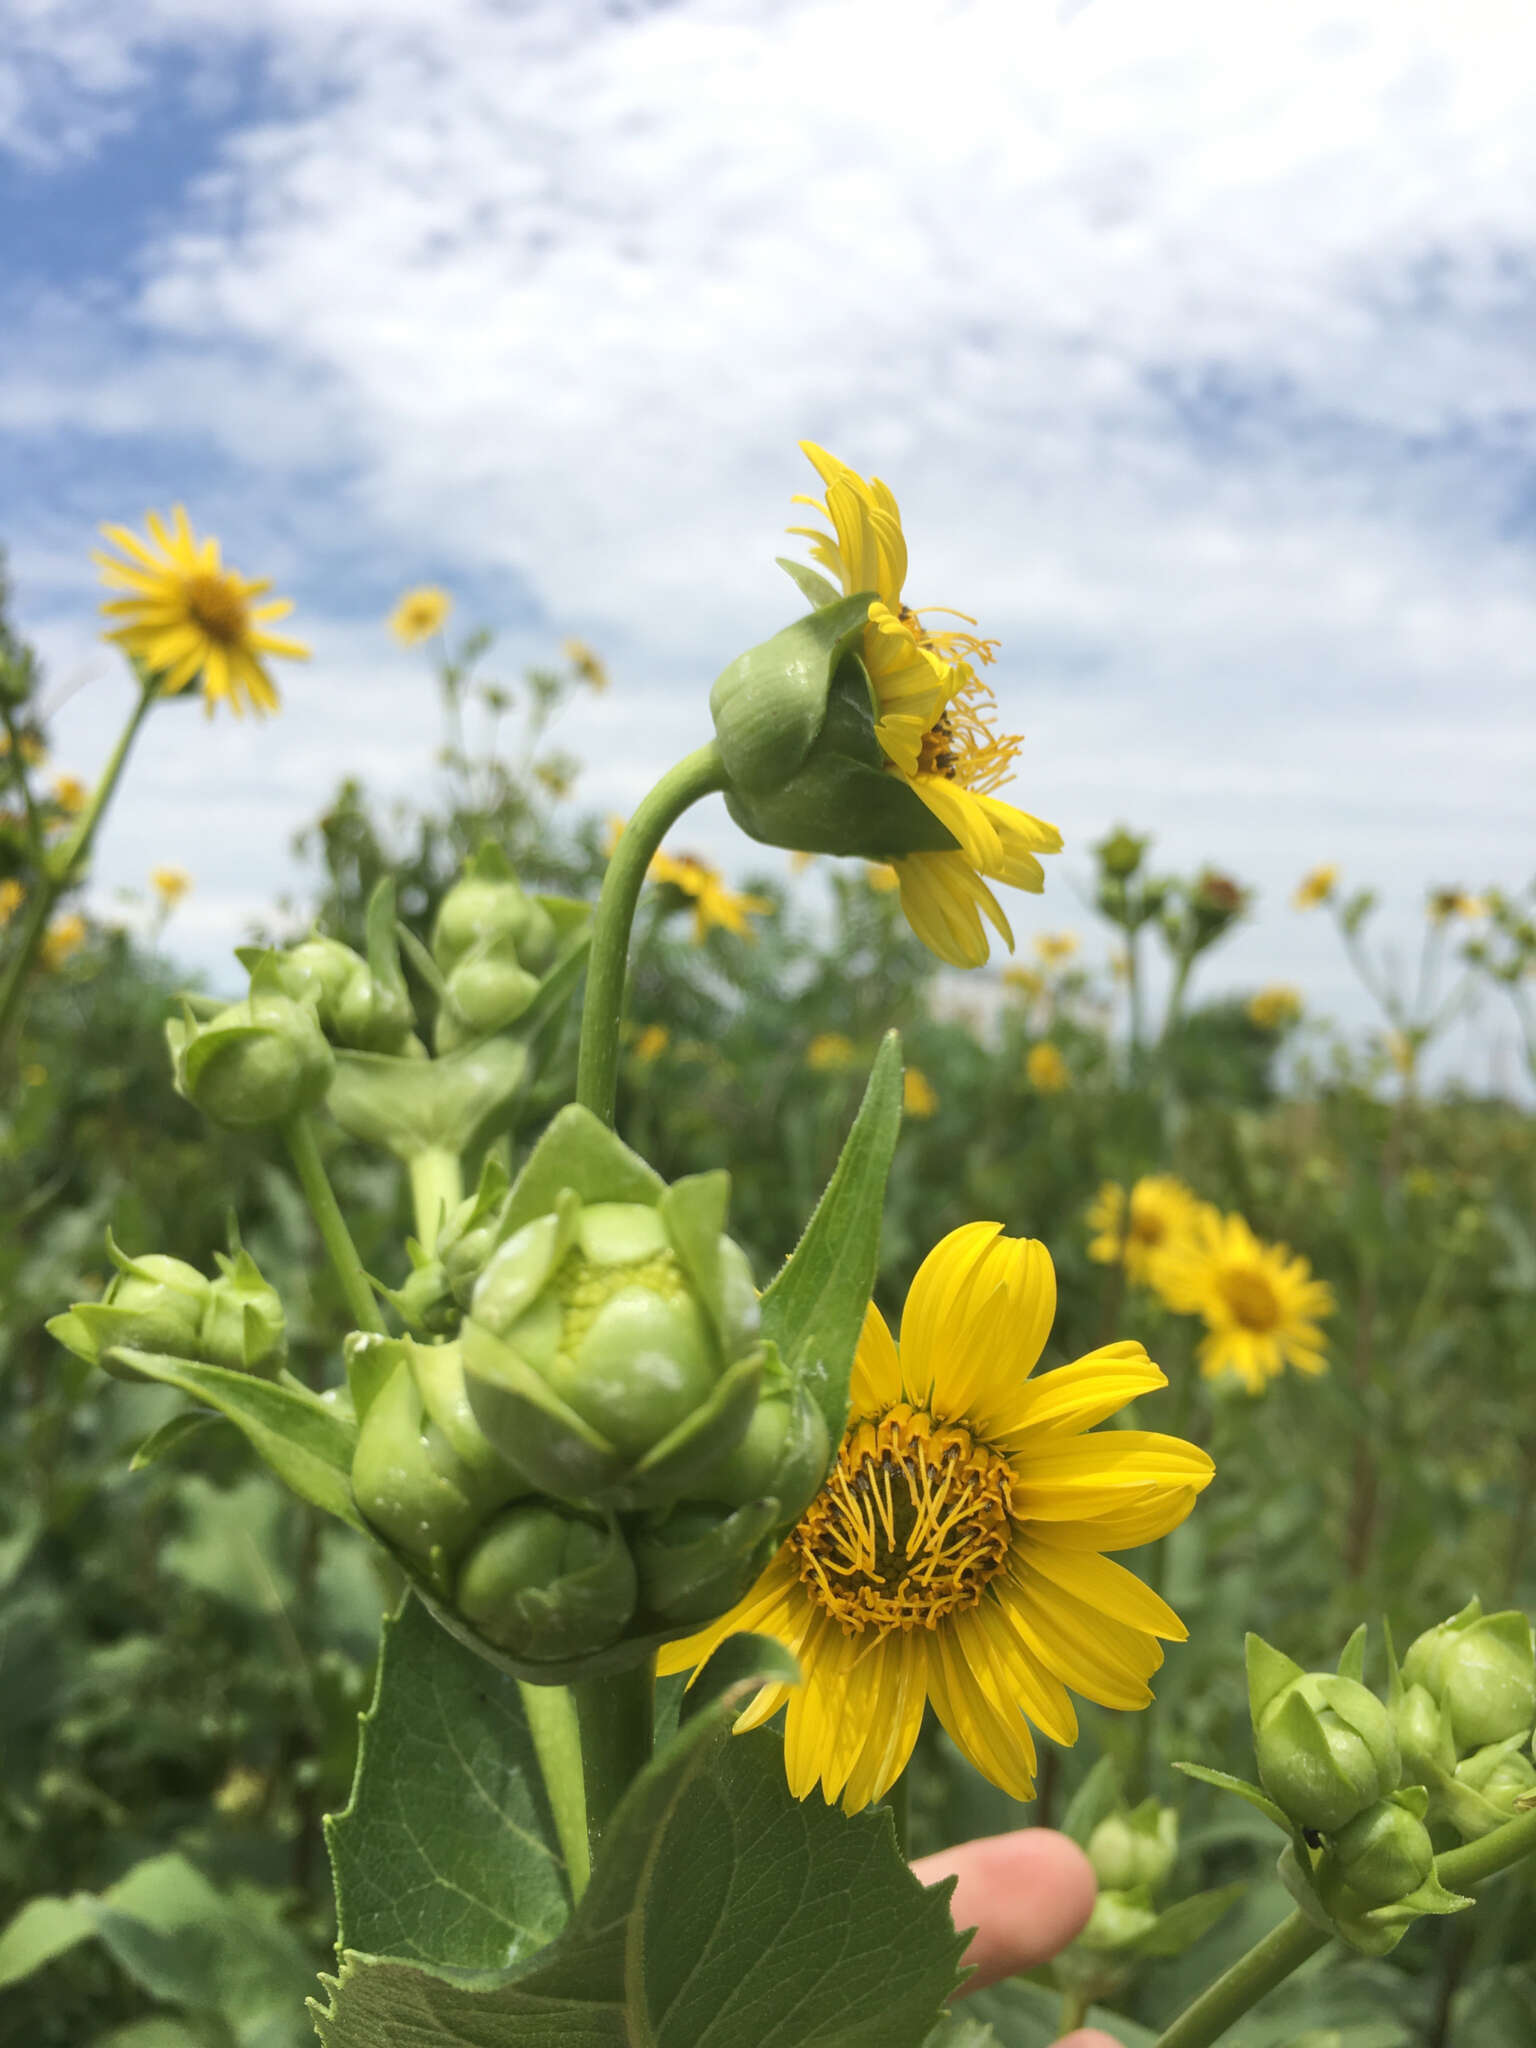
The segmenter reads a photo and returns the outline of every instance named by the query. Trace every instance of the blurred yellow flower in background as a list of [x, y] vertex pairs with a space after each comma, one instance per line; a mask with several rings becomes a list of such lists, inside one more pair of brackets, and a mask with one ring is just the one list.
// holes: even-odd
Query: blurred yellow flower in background
[[856, 1050], [851, 1039], [840, 1033], [828, 1032], [818, 1034], [811, 1039], [806, 1052], [806, 1064], [813, 1072], [847, 1071], [856, 1064]]
[[1061, 933], [1037, 935], [1032, 943], [1036, 956], [1044, 966], [1049, 967], [1063, 964], [1076, 955], [1079, 949], [1079, 941], [1075, 933], [1066, 932]]
[[1044, 978], [1037, 970], [1023, 967], [1010, 967], [1003, 971], [1002, 979], [1005, 986], [1028, 1001], [1036, 1000], [1045, 993], [1046, 985]]
[[790, 1792], [803, 1799], [816, 1787], [854, 1813], [883, 1796], [908, 1764], [929, 1700], [950, 1737], [981, 1773], [1019, 1800], [1033, 1797], [1036, 1750], [1026, 1716], [1054, 1743], [1072, 1744], [1079, 1730], [1068, 1688], [1103, 1706], [1134, 1710], [1150, 1703], [1149, 1679], [1163, 1660], [1158, 1637], [1182, 1641], [1187, 1632], [1168, 1604], [1105, 1553], [1151, 1542], [1182, 1522], [1215, 1469], [1205, 1452], [1170, 1435], [1093, 1426], [1167, 1380], [1136, 1342], [1113, 1343], [1076, 1362], [1031, 1378], [1055, 1317], [1055, 1276], [1046, 1248], [980, 1221], [949, 1234], [924, 1260], [905, 1303], [899, 1350], [877, 1308], [869, 1307], [854, 1364], [851, 1420], [831, 1476], [756, 1584], [731, 1613], [659, 1653], [663, 1675], [698, 1667], [729, 1634], [755, 1631], [781, 1640], [800, 1661], [802, 1683], [764, 1687], [735, 1724], [739, 1732], [763, 1724], [786, 1705], [785, 1760]]
[[1187, 1230], [1155, 1260], [1152, 1281], [1167, 1304], [1179, 1312], [1201, 1315], [1208, 1329], [1197, 1351], [1201, 1373], [1213, 1379], [1230, 1370], [1256, 1395], [1288, 1365], [1312, 1376], [1328, 1369], [1320, 1320], [1334, 1311], [1333, 1289], [1312, 1277], [1310, 1263], [1287, 1247], [1261, 1242], [1244, 1218], [1202, 1204]]
[[1311, 869], [1299, 883], [1292, 899], [1294, 908], [1302, 910], [1318, 906], [1330, 900], [1335, 892], [1340, 869], [1333, 863]]
[[72, 775], [60, 774], [54, 778], [52, 791], [55, 801], [61, 810], [72, 816], [78, 815], [85, 807], [89, 799], [89, 792], [85, 784]]
[[905, 1114], [920, 1119], [927, 1119], [937, 1110], [939, 1098], [931, 1082], [920, 1069], [910, 1066], [904, 1069], [903, 1086], [903, 1106]]
[[291, 600], [250, 603], [271, 588], [270, 580], [251, 581], [223, 567], [217, 539], [196, 540], [183, 507], [177, 505], [169, 529], [154, 511], [145, 516], [154, 549], [124, 527], [103, 526], [103, 535], [131, 559], [124, 563], [99, 553], [94, 556], [106, 584], [134, 595], [105, 602], [101, 610], [123, 622], [104, 633], [157, 681], [161, 695], [176, 695], [201, 675], [205, 707], [210, 715], [221, 700], [242, 716], [247, 702], [258, 714], [277, 710], [279, 700], [261, 656], [308, 659], [308, 647], [264, 630], [292, 610]]
[[666, 1027], [654, 1023], [644, 1027], [639, 1033], [634, 1044], [635, 1058], [646, 1064], [653, 1063], [666, 1049], [669, 1043], [669, 1033]]
[[1433, 923], [1443, 923], [1456, 919], [1476, 920], [1486, 915], [1487, 907], [1482, 899], [1456, 888], [1446, 888], [1430, 892], [1426, 912]]
[[1157, 1258], [1190, 1229], [1202, 1205], [1185, 1183], [1173, 1175], [1161, 1174], [1140, 1177], [1130, 1190], [1128, 1225], [1125, 1187], [1112, 1181], [1103, 1183], [1085, 1215], [1089, 1227], [1095, 1234], [1088, 1244], [1088, 1256], [1097, 1263], [1123, 1264], [1130, 1280], [1149, 1285]]
[[747, 923], [749, 917], [765, 915], [773, 909], [772, 901], [752, 894], [730, 891], [719, 872], [694, 855], [675, 856], [658, 850], [647, 871], [650, 880], [677, 889], [694, 903], [694, 942], [702, 942], [715, 926], [747, 939], [754, 937]]
[[21, 882], [12, 877], [0, 881], [0, 929], [8, 924], [25, 899], [25, 889]]
[[1060, 1050], [1050, 1041], [1040, 1041], [1029, 1048], [1025, 1060], [1025, 1072], [1029, 1084], [1040, 1094], [1058, 1094], [1070, 1088], [1072, 1078], [1070, 1070]]
[[580, 638], [570, 637], [563, 642], [563, 654], [579, 679], [595, 692], [602, 693], [608, 689], [610, 679], [605, 665], [595, 651]]
[[1039, 893], [1045, 882], [1038, 855], [1061, 850], [1061, 833], [1054, 827], [1001, 801], [992, 793], [1010, 778], [1022, 739], [992, 732], [995, 698], [970, 664], [992, 662], [996, 644], [968, 631], [931, 629], [902, 598], [908, 555], [897, 502], [883, 481], [864, 478], [812, 442], [800, 444], [826, 486], [824, 501], [802, 496], [794, 500], [825, 516], [833, 530], [790, 528], [811, 541], [811, 555], [849, 594], [874, 590], [861, 650], [879, 706], [875, 732], [890, 771], [902, 777], [956, 841], [956, 850], [905, 855], [893, 863], [905, 916], [923, 943], [953, 966], [984, 965], [990, 949], [983, 918], [1012, 946], [1012, 933], [987, 879]]
[[[22, 763], [27, 766], [38, 766], [45, 760], [47, 755], [46, 746], [38, 735], [29, 731], [23, 731], [19, 737], [19, 744], [16, 751]], [[0, 729], [0, 759], [7, 759], [12, 753], [12, 738], [10, 732]]]
[[389, 616], [388, 629], [401, 644], [409, 647], [420, 643], [441, 630], [451, 612], [453, 600], [445, 590], [436, 586], [420, 586], [405, 593]]
[[188, 894], [192, 887], [192, 877], [185, 870], [175, 867], [157, 867], [150, 872], [150, 882], [163, 907], [169, 912]]
[[80, 950], [87, 938], [87, 928], [84, 918], [77, 914], [70, 913], [56, 921], [45, 934], [38, 955], [41, 964], [45, 970], [53, 970], [64, 964]]
[[1303, 1011], [1303, 1002], [1300, 992], [1291, 985], [1274, 984], [1258, 991], [1250, 997], [1246, 1005], [1246, 1014], [1257, 1027], [1265, 1031], [1278, 1032], [1299, 1021]]

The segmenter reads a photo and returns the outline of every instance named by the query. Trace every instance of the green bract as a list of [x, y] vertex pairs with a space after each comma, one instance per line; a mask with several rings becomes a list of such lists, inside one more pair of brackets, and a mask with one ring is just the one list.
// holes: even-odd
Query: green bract
[[325, 1096], [335, 1070], [334, 1056], [310, 1002], [297, 1001], [282, 991], [274, 963], [265, 959], [253, 973], [249, 997], [200, 1022], [189, 1008], [166, 1024], [176, 1089], [214, 1122], [234, 1128], [254, 1128], [281, 1122], [316, 1107]]
[[1536, 1666], [1530, 1621], [1516, 1610], [1486, 1616], [1475, 1598], [1456, 1615], [1419, 1636], [1403, 1656], [1402, 1677], [1407, 1686], [1420, 1685], [1445, 1708], [1458, 1754], [1530, 1732], [1536, 1720]]
[[1350, 1919], [1374, 1908], [1395, 1903], [1415, 1892], [1431, 1874], [1434, 1861], [1433, 1843], [1422, 1819], [1396, 1800], [1384, 1799], [1366, 1808], [1334, 1836], [1315, 1876], [1318, 1892], [1328, 1910], [1339, 1919]]
[[754, 1414], [767, 1351], [759, 1339], [756, 1294], [744, 1255], [723, 1233], [729, 1182], [723, 1172], [696, 1176], [668, 1187], [591, 1114], [573, 1105], [554, 1119], [513, 1188], [502, 1217], [504, 1236], [476, 1284], [462, 1334], [469, 1398], [486, 1435], [530, 1482], [553, 1494], [632, 1508], [676, 1500], [742, 1441]]
[[637, 1594], [636, 1568], [622, 1535], [600, 1517], [547, 1501], [528, 1501], [504, 1509], [475, 1540], [459, 1570], [456, 1592], [457, 1609], [487, 1640], [516, 1657], [540, 1660], [576, 1658], [604, 1649], [618, 1638], [635, 1609]]
[[726, 776], [725, 799], [732, 818], [747, 834], [764, 843], [804, 851], [884, 860], [919, 851], [953, 850], [957, 843], [902, 777], [890, 773], [875, 733], [877, 706], [859, 649], [873, 594], [868, 592], [830, 602], [734, 660], [715, 681], [710, 706]]
[[1249, 1692], [1259, 1776], [1267, 1793], [1297, 1826], [1332, 1833], [1397, 1787], [1402, 1759], [1388, 1709], [1361, 1683], [1342, 1674], [1309, 1673], [1252, 1634], [1247, 1639]]
[[264, 1280], [249, 1254], [240, 1249], [233, 1258], [216, 1255], [220, 1276], [212, 1281], [184, 1261], [156, 1253], [128, 1258], [107, 1234], [107, 1248], [118, 1271], [99, 1303], [79, 1303], [47, 1324], [50, 1333], [77, 1356], [119, 1378], [142, 1377], [111, 1355], [118, 1348], [163, 1353], [272, 1378], [286, 1358], [285, 1320], [279, 1297]]
[[[269, 955], [274, 982], [287, 994], [314, 1007], [322, 1029], [333, 1042], [348, 1049], [385, 1053], [400, 1053], [413, 1041], [414, 1013], [400, 964], [395, 928], [395, 893], [392, 881], [385, 879], [375, 888], [367, 912], [367, 959], [338, 941], [316, 933], [292, 949]], [[242, 948], [240, 958], [254, 970], [264, 956]]]

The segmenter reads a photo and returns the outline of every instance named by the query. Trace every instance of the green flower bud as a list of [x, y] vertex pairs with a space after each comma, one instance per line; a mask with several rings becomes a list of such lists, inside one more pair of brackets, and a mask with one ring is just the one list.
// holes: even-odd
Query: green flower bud
[[1369, 1910], [1404, 1900], [1429, 1878], [1434, 1862], [1433, 1844], [1423, 1821], [1394, 1800], [1384, 1799], [1367, 1807], [1334, 1835], [1314, 1876], [1317, 1892], [1329, 1914], [1346, 1922]]
[[1125, 827], [1119, 826], [1093, 847], [1103, 875], [1123, 883], [1133, 877], [1140, 867], [1150, 842], [1146, 837], [1133, 834]]
[[1476, 1598], [1459, 1613], [1418, 1637], [1403, 1658], [1402, 1673], [1405, 1683], [1422, 1685], [1447, 1711], [1456, 1748], [1460, 1754], [1530, 1731], [1536, 1720], [1536, 1659], [1529, 1620], [1515, 1610], [1484, 1616]]
[[518, 1657], [551, 1662], [591, 1654], [617, 1641], [634, 1611], [637, 1587], [634, 1563], [622, 1536], [599, 1518], [545, 1502], [527, 1502], [505, 1509], [474, 1542], [457, 1574], [456, 1609], [488, 1641]]
[[1297, 1826], [1332, 1833], [1396, 1788], [1402, 1763], [1390, 1714], [1374, 1694], [1356, 1680], [1337, 1674], [1307, 1673], [1255, 1636], [1248, 1637], [1248, 1670], [1256, 1759], [1263, 1788]]
[[768, 1498], [735, 1509], [703, 1503], [682, 1504], [632, 1541], [642, 1607], [665, 1622], [680, 1624], [703, 1623], [725, 1612], [744, 1596], [775, 1551], [775, 1529], [784, 1520], [777, 1502]]
[[751, 1421], [765, 1354], [758, 1340], [757, 1300], [746, 1258], [722, 1232], [728, 1184], [724, 1174], [701, 1175], [668, 1188], [589, 1113], [574, 1106], [560, 1113], [536, 1148], [509, 1197], [503, 1226], [508, 1232], [476, 1283], [462, 1341], [470, 1400], [485, 1432], [532, 1484], [557, 1495], [637, 1508], [674, 1500], [741, 1441]]
[[410, 1247], [413, 1263], [412, 1273], [399, 1289], [386, 1290], [386, 1296], [413, 1334], [434, 1337], [452, 1337], [458, 1334], [462, 1313], [450, 1285], [446, 1269], [440, 1259], [426, 1256], [414, 1242]]
[[509, 933], [495, 933], [477, 943], [457, 963], [447, 977], [435, 1027], [435, 1045], [439, 1055], [510, 1026], [528, 1009], [540, 989], [540, 979], [520, 963], [517, 943]]
[[1520, 1801], [1529, 1799], [1536, 1791], [1536, 1766], [1525, 1752], [1523, 1736], [1516, 1736], [1486, 1746], [1462, 1760], [1455, 1772], [1456, 1781], [1481, 1795], [1497, 1812], [1501, 1819], [1514, 1816]]
[[1086, 1849], [1101, 1888], [1106, 1891], [1125, 1891], [1140, 1887], [1153, 1890], [1167, 1877], [1177, 1857], [1178, 1819], [1175, 1809], [1160, 1807], [1155, 1799], [1149, 1799], [1133, 1810], [1111, 1813], [1092, 1831]]
[[190, 1011], [166, 1024], [177, 1090], [215, 1122], [234, 1128], [254, 1128], [283, 1120], [320, 1104], [334, 1072], [334, 1056], [320, 1028], [314, 1008], [272, 989], [270, 974], [258, 968], [248, 1000], [226, 1007], [206, 1022], [197, 1021]]
[[1423, 1685], [1411, 1685], [1404, 1689], [1392, 1711], [1394, 1727], [1401, 1749], [1403, 1782], [1432, 1785], [1456, 1768], [1456, 1751], [1447, 1716], [1441, 1706]]
[[558, 941], [557, 926], [545, 906], [522, 889], [503, 853], [495, 845], [486, 844], [469, 863], [464, 876], [441, 900], [430, 947], [439, 967], [450, 977], [458, 964], [485, 942], [501, 939], [508, 941], [514, 962], [538, 975], [551, 964]]
[[462, 1202], [445, 1217], [436, 1240], [435, 1253], [442, 1264], [449, 1285], [459, 1306], [467, 1309], [480, 1276], [502, 1237], [502, 1221], [509, 1189], [508, 1173], [493, 1159], [487, 1159], [476, 1194]]
[[283, 1306], [275, 1289], [265, 1281], [250, 1255], [241, 1248], [233, 1259], [215, 1254], [221, 1276], [211, 1283], [196, 1356], [216, 1364], [270, 1378], [275, 1377], [287, 1359], [287, 1344]]
[[780, 1525], [795, 1521], [820, 1490], [831, 1464], [832, 1449], [825, 1419], [807, 1389], [795, 1387], [781, 1366], [771, 1375], [781, 1385], [768, 1385], [769, 1375], [765, 1370], [763, 1389], [743, 1438], [725, 1458], [698, 1476], [692, 1488], [703, 1499], [737, 1505], [772, 1497], [778, 1501]]
[[1149, 1934], [1160, 1916], [1148, 1902], [1106, 1888], [1098, 1893], [1087, 1925], [1076, 1939], [1081, 1946], [1097, 1953], [1113, 1953], [1132, 1946]]
[[52, 1318], [47, 1326], [51, 1334], [76, 1356], [120, 1379], [139, 1379], [140, 1375], [110, 1359], [110, 1351], [118, 1346], [202, 1360], [201, 1333], [213, 1286], [196, 1268], [176, 1258], [154, 1253], [129, 1259], [108, 1235], [108, 1252], [118, 1269], [100, 1302], [76, 1304], [65, 1314]]
[[452, 1591], [455, 1565], [491, 1513], [530, 1490], [480, 1433], [466, 1399], [461, 1358], [457, 1344], [421, 1345], [408, 1338], [389, 1345], [375, 1341], [384, 1377], [362, 1416], [352, 1466], [352, 1490], [360, 1513], [387, 1543], [418, 1568], [444, 1598]]
[[270, 984], [296, 1001], [313, 1006], [326, 1037], [348, 1049], [388, 1053], [403, 1052], [414, 1031], [414, 1012], [396, 959], [390, 962], [392, 972], [376, 977], [369, 962], [345, 944], [316, 933], [292, 949], [265, 956], [251, 949], [240, 949], [240, 956], [251, 968], [268, 959]]

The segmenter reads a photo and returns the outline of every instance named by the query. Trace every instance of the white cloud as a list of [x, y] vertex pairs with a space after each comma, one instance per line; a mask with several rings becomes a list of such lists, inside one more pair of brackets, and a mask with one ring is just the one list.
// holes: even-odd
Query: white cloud
[[[114, 11], [76, 2], [56, 60], [81, 106], [117, 111], [157, 47], [189, 43], [208, 68], [262, 51], [285, 108], [238, 132], [111, 319], [85, 293], [36, 317], [0, 386], [0, 425], [67, 423], [122, 451], [174, 431], [233, 465], [222, 501], [303, 588], [318, 643], [346, 650], [297, 706], [240, 830], [279, 838], [381, 718], [371, 652], [326, 616], [326, 588], [372, 560], [408, 580], [425, 558], [491, 592], [503, 578], [613, 651], [632, 696], [608, 701], [593, 784], [656, 767], [713, 673], [743, 642], [780, 624], [789, 592], [766, 565], [803, 474], [793, 441], [807, 432], [895, 483], [909, 514], [916, 598], [967, 604], [1004, 640], [1004, 714], [1031, 734], [1022, 798], [1062, 822], [1077, 847], [1118, 814], [1156, 827], [1170, 857], [1213, 856], [1282, 898], [1297, 868], [1332, 852], [1402, 895], [1437, 875], [1518, 877], [1527, 864], [1536, 633], [1530, 542], [1509, 528], [1509, 503], [1536, 475], [1528, 344], [1536, 253], [1525, 197], [1536, 181], [1536, 20], [1524, 6], [1305, 0], [1283, 10], [1105, 0], [1075, 12], [1018, 0], [698, 0], [656, 8], [262, 2], [232, 35], [215, 0], [148, 0], [114, 70], [103, 48]], [[404, 736], [376, 756], [385, 777], [412, 773], [416, 727], [385, 693]], [[38, 543], [56, 558], [68, 535], [45, 522]]]

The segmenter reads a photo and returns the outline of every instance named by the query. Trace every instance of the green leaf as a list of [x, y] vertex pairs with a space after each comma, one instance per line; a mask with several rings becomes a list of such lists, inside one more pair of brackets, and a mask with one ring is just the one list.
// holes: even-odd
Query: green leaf
[[988, 2023], [968, 2015], [961, 2014], [946, 2016], [928, 2037], [923, 2048], [1002, 2048], [998, 2035]]
[[902, 1066], [899, 1036], [888, 1032], [876, 1057], [861, 1107], [833, 1174], [798, 1246], [766, 1291], [761, 1302], [763, 1335], [776, 1343], [786, 1367], [808, 1389], [823, 1413], [833, 1445], [840, 1442], [847, 1421], [849, 1381], [856, 1344], [875, 1283], [885, 1183], [900, 1124], [902, 1097]]
[[83, 1897], [40, 1896], [27, 1901], [0, 1933], [0, 1989], [19, 1982], [94, 1933], [96, 1929], [96, 1900]]
[[1152, 1927], [1127, 1945], [1129, 1952], [1148, 1957], [1171, 1957], [1180, 1955], [1193, 1946], [1227, 1913], [1248, 1888], [1245, 1881], [1236, 1882], [1192, 1895], [1161, 1912]]
[[747, 1650], [724, 1694], [685, 1724], [630, 1787], [609, 1825], [588, 1891], [563, 1934], [530, 1963], [502, 1973], [451, 1977], [349, 1952], [317, 2026], [329, 2048], [639, 2048], [919, 2048], [955, 1984], [962, 1941], [951, 1925], [945, 1887], [924, 1890], [900, 1857], [888, 1813], [847, 1816], [816, 1798], [798, 1803], [787, 1792], [781, 1743], [768, 1731], [728, 1739], [728, 1726], [760, 1683], [783, 1673], [783, 1652]]
[[776, 564], [786, 572], [808, 602], [818, 610], [841, 601], [843, 593], [819, 572], [792, 558], [775, 558]]
[[843, 654], [862, 633], [874, 593], [864, 592], [828, 603], [812, 598], [821, 607], [735, 659], [718, 677], [711, 690], [710, 707], [727, 778], [746, 794], [770, 794], [782, 788], [800, 766], [824, 722], [831, 679]]
[[524, 1039], [498, 1034], [434, 1059], [340, 1050], [324, 1103], [338, 1124], [355, 1139], [380, 1146], [406, 1162], [429, 1150], [468, 1151], [482, 1133], [509, 1123], [529, 1079], [530, 1053]]
[[1120, 1767], [1114, 1757], [1105, 1755], [1095, 1763], [1069, 1802], [1061, 1822], [1061, 1831], [1085, 1849], [1095, 1827], [1112, 1812], [1119, 1800], [1121, 1791]]
[[1190, 1762], [1175, 1761], [1172, 1766], [1186, 1776], [1241, 1797], [1281, 1828], [1288, 1837], [1293, 1833], [1292, 1823], [1280, 1807], [1265, 1794], [1260, 1787], [1220, 1770]]
[[365, 1534], [369, 1533], [353, 1502], [349, 1477], [357, 1430], [350, 1420], [325, 1401], [292, 1381], [272, 1382], [220, 1367], [118, 1346], [111, 1356], [150, 1379], [171, 1385], [205, 1403], [234, 1423], [270, 1469], [301, 1497]]
[[136, 1472], [174, 1452], [187, 1440], [219, 1425], [223, 1417], [199, 1411], [182, 1411], [162, 1424], [140, 1443], [132, 1457], [129, 1469]]

